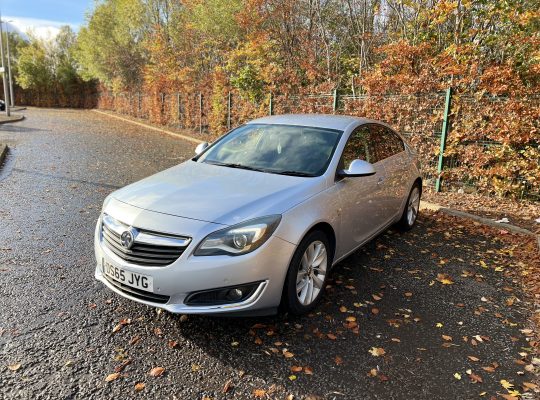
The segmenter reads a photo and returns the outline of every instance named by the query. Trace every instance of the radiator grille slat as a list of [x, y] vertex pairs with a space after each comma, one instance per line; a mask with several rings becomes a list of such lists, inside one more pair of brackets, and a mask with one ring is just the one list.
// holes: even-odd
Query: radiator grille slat
[[[102, 238], [102, 244], [113, 253], [123, 260], [137, 265], [162, 267], [170, 264], [177, 260], [183, 253], [191, 241], [189, 237], [170, 235], [130, 227], [104, 214], [101, 228]], [[122, 245], [121, 233], [122, 229], [126, 230], [133, 229], [137, 232], [134, 243], [129, 249]], [[143, 240], [153, 241], [153, 243], [145, 242]], [[171, 244], [180, 244], [175, 246]]]

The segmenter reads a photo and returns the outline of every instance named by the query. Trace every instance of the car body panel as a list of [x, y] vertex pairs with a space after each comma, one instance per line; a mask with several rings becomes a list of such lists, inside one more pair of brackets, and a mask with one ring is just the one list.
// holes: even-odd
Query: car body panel
[[230, 225], [263, 215], [280, 214], [325, 188], [325, 179], [319, 177], [308, 179], [304, 177], [286, 176], [225, 167], [191, 161], [186, 162], [151, 176], [114, 192], [113, 198], [140, 208], [174, 216], [178, 216], [226, 225]]

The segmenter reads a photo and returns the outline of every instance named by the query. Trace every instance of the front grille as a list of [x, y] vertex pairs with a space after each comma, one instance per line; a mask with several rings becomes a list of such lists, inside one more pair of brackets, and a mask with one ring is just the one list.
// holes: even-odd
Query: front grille
[[[190, 243], [191, 239], [186, 237], [158, 233], [130, 227], [116, 220], [108, 215], [104, 214], [102, 222], [102, 243], [112, 252], [124, 261], [134, 264], [144, 266], [165, 266], [170, 264], [179, 258]], [[122, 233], [129, 230], [134, 238], [134, 242], [130, 248], [125, 247], [122, 243]]]
[[106, 278], [109, 283], [122, 292], [133, 297], [146, 301], [155, 303], [164, 304], [168, 302], [170, 298], [169, 296], [161, 295], [145, 291], [139, 289], [133, 288], [120, 282], [115, 281], [104, 274], [103, 276]]

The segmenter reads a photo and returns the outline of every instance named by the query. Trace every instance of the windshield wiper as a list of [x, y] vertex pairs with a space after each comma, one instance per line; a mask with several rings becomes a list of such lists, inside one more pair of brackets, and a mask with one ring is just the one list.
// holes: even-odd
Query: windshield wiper
[[266, 172], [266, 170], [245, 165], [233, 163], [224, 163], [215, 161], [207, 162], [207, 163], [215, 165], [227, 167], [232, 168], [242, 169], [256, 171], [262, 172]]
[[275, 173], [275, 174], [292, 176], [307, 177], [314, 177], [314, 175], [313, 174], [299, 171], [291, 171], [293, 170], [285, 171], [279, 171], [267, 170], [267, 172]]

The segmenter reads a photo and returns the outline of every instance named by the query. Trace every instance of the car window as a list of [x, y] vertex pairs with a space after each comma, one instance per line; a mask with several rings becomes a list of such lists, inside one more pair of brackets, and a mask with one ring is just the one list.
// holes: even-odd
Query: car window
[[370, 130], [368, 126], [364, 125], [357, 128], [351, 134], [345, 146], [341, 160], [342, 168], [348, 168], [352, 161], [356, 159], [365, 160], [363, 161], [372, 162], [371, 160], [368, 143], [370, 134]]
[[395, 132], [390, 129], [386, 127], [385, 126], [386, 136], [388, 139], [395, 155], [405, 150], [405, 148], [404, 144], [402, 140]]
[[343, 131], [330, 129], [292, 125], [254, 124], [247, 124], [232, 131], [214, 144], [198, 158], [197, 162], [207, 163], [239, 168], [254, 169], [271, 173], [308, 176], [322, 176], [328, 165]]
[[404, 150], [404, 145], [401, 139], [391, 130], [381, 125], [374, 124], [370, 126], [371, 133], [369, 143], [369, 147], [373, 156], [371, 162], [374, 163], [385, 159], [401, 152]]

